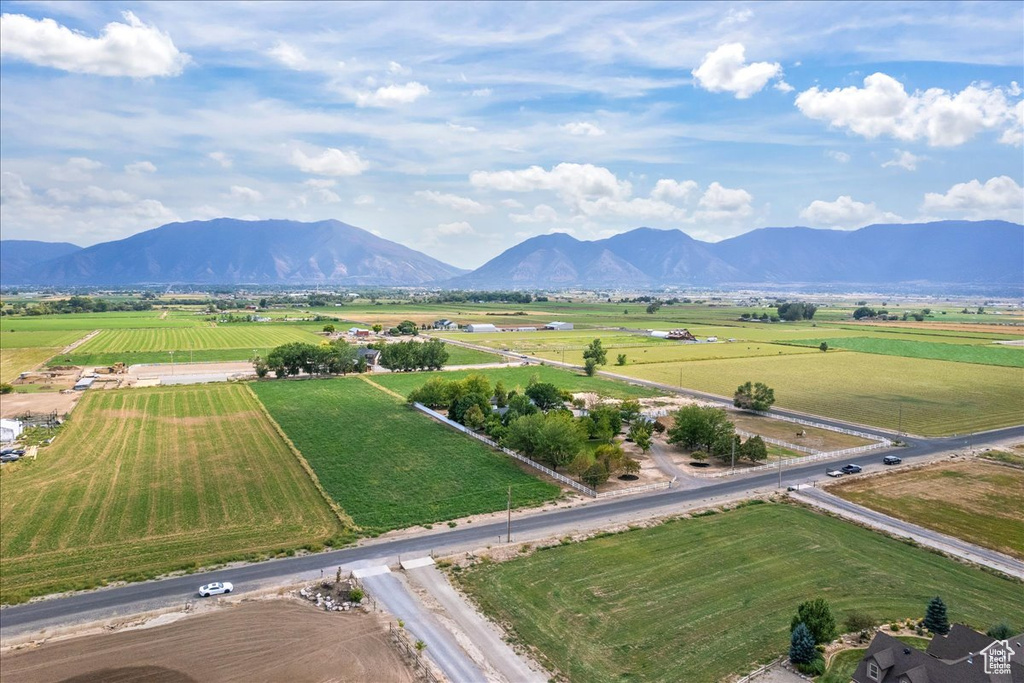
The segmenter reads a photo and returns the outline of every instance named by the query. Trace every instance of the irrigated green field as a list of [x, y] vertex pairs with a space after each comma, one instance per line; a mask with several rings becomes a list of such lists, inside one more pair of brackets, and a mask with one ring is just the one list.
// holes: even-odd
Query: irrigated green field
[[20, 348], [55, 347], [60, 349], [85, 336], [85, 332], [74, 330], [53, 330], [23, 331], [5, 330], [0, 332], [0, 348]]
[[851, 611], [866, 613], [882, 622], [923, 616], [928, 601], [937, 594], [947, 603], [950, 621], [965, 622], [981, 630], [1024, 613], [1024, 591], [1019, 583], [1001, 578], [839, 520], [788, 505], [764, 504], [553, 548], [503, 563], [484, 563], [460, 574], [459, 580], [489, 616], [508, 626], [518, 640], [536, 649], [551, 668], [572, 681], [658, 680], [694, 683], [720, 681], [785, 653], [789, 644], [789, 623], [799, 603], [820, 596], [829, 601], [840, 625]]
[[[688, 344], [676, 343], [628, 347], [605, 346], [602, 339], [602, 344], [608, 351], [608, 364], [603, 368], [615, 372], [618, 355], [625, 354], [627, 365], [650, 364], [704, 360], [769, 357], [773, 356], [821, 353], [817, 348], [813, 348], [756, 342], [714, 343], [692, 343]], [[584, 364], [583, 349], [560, 351], [546, 351], [538, 353], [540, 357], [580, 365]]]
[[0, 602], [18, 602], [35, 595], [94, 586], [106, 581], [142, 579], [167, 572], [296, 548], [350, 536], [264, 413], [246, 385], [223, 384], [188, 387], [89, 392], [83, 397], [70, 422], [52, 446], [41, 449], [37, 459], [4, 465], [0, 480]]
[[168, 312], [154, 310], [142, 312], [123, 312], [68, 314], [37, 316], [20, 316], [16, 317], [6, 316], [0, 319], [0, 330], [6, 332], [10, 330], [25, 331], [117, 329], [166, 328], [205, 326], [210, 325], [200, 316], [186, 315], [174, 315]]
[[969, 343], [942, 343], [901, 339], [883, 339], [867, 337], [842, 337], [840, 338], [793, 340], [791, 344], [817, 348], [823, 340], [831, 347], [866, 353], [989, 365], [1024, 368], [1024, 348], [1001, 345], [988, 345]]
[[356, 377], [324, 380], [256, 382], [253, 386], [261, 401], [310, 463], [325, 489], [364, 531], [373, 532], [434, 523], [470, 515], [505, 509], [510, 485], [515, 507], [535, 505], [558, 497], [559, 488], [539, 480], [519, 469], [510, 458], [431, 420], [384, 391]]
[[13, 381], [22, 372], [27, 371], [44, 362], [59, 351], [59, 348], [34, 347], [30, 348], [5, 348], [0, 348], [0, 382], [8, 383]]
[[502, 362], [506, 359], [499, 355], [473, 349], [457, 346], [449, 343], [446, 348], [449, 354], [449, 358], [447, 364], [451, 366], [496, 363]]
[[848, 480], [830, 488], [830, 492], [859, 504], [895, 517], [1020, 558], [1024, 560], [1024, 470], [980, 461], [968, 461], [936, 465], [916, 470], [889, 473], [884, 476]]
[[251, 350], [272, 347], [291, 342], [319, 343], [323, 338], [301, 328], [293, 326], [254, 324], [238, 324], [212, 327], [157, 329], [132, 329], [104, 330], [77, 349], [78, 353], [84, 354], [118, 352], [145, 352], [229, 349], [248, 349], [251, 355]]
[[819, 352], [812, 354], [668, 363], [619, 367], [606, 366], [605, 370], [633, 377], [729, 396], [745, 381], [764, 382], [774, 388], [777, 406], [850, 421], [924, 435], [950, 435], [1014, 425], [1021, 422], [1021, 407], [1024, 403], [1024, 369], [847, 352]]

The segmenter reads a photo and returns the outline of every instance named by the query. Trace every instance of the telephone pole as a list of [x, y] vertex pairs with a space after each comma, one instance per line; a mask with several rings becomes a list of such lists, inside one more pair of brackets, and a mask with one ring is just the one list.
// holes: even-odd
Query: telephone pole
[[508, 488], [507, 509], [507, 543], [511, 543], [511, 484]]
[[732, 462], [731, 467], [734, 471], [735, 467], [735, 436], [732, 440]]
[[778, 461], [779, 463], [779, 481], [778, 488], [781, 489], [782, 487], [782, 457], [780, 456]]

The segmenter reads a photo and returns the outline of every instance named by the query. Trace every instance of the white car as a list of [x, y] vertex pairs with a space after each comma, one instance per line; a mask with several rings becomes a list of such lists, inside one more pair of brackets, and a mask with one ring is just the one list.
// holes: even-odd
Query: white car
[[202, 597], [207, 597], [214, 595], [230, 593], [233, 589], [233, 584], [229, 582], [216, 582], [204, 585], [199, 588], [199, 595]]

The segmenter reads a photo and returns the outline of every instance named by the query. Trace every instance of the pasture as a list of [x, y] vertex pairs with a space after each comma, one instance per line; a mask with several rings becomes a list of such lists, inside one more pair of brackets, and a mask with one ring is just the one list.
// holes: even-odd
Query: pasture
[[41, 449], [37, 459], [4, 465], [0, 478], [0, 602], [15, 603], [36, 595], [91, 587], [116, 580], [140, 580], [168, 572], [258, 556], [343, 540], [350, 536], [245, 385], [224, 384], [203, 386], [88, 392], [81, 400], [73, 418], [51, 446]]
[[167, 328], [205, 326], [210, 324], [198, 316], [189, 316], [172, 315], [168, 312], [156, 310], [151, 311], [68, 314], [37, 316], [0, 317], [0, 331], [34, 331], [116, 329]]
[[35, 348], [39, 347], [62, 348], [85, 336], [85, 332], [74, 330], [42, 330], [26, 331], [4, 330], [0, 332], [0, 348], [4, 349], [13, 348]]
[[839, 337], [841, 338], [795, 340], [789, 343], [817, 349], [822, 341], [828, 343], [829, 347], [866, 353], [989, 365], [1024, 368], [1024, 348], [977, 343], [942, 343], [901, 339], [885, 339], [870, 337]]
[[77, 349], [77, 353], [86, 354], [120, 352], [158, 352], [200, 350], [247, 349], [251, 355], [252, 350], [268, 348], [292, 342], [318, 343], [324, 338], [296, 326], [257, 324], [229, 324], [216, 327], [204, 327], [157, 329], [105, 329]]
[[981, 461], [966, 461], [940, 464], [914, 470], [893, 472], [880, 476], [851, 479], [829, 488], [830, 492], [856, 503], [898, 518], [1020, 558], [1024, 560], [1024, 470]]
[[[719, 343], [689, 343], [671, 342], [648, 346], [606, 346], [602, 338], [602, 345], [608, 350], [608, 363], [603, 369], [615, 372], [618, 354], [626, 355], [626, 365], [636, 365], [723, 359], [768, 357], [786, 355], [822, 353], [816, 348], [812, 348], [753, 342]], [[556, 360], [579, 365], [584, 363], [582, 348], [562, 351], [547, 351], [536, 354], [546, 359]]]
[[2, 347], [0, 351], [0, 382], [9, 383], [18, 377], [20, 373], [30, 370], [46, 361], [60, 350], [60, 348], [32, 347], [28, 348], [12, 348]]
[[742, 674], [788, 650], [790, 620], [800, 602], [818, 597], [828, 600], [840, 625], [851, 611], [864, 612], [880, 622], [923, 616], [928, 600], [940, 594], [948, 605], [950, 621], [963, 621], [983, 631], [992, 624], [1024, 613], [1024, 594], [1021, 585], [847, 523], [800, 508], [778, 504], [764, 504], [555, 547], [502, 563], [484, 562], [457, 574], [459, 581], [489, 617], [505, 625], [516, 640], [535, 650], [550, 668], [569, 680], [592, 681], [650, 680], [711, 682]]
[[512, 459], [468, 437], [455, 432], [406, 406], [404, 402], [356, 377], [337, 379], [300, 381], [262, 381], [252, 385], [257, 395], [313, 468], [324, 488], [364, 531], [374, 533], [417, 525], [424, 525], [505, 508], [510, 485], [515, 508], [536, 505], [560, 496], [560, 489], [523, 472]]

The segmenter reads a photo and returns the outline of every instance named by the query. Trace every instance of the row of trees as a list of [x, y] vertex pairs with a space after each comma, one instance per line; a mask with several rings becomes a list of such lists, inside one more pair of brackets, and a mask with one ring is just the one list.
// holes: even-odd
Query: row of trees
[[32, 304], [18, 301], [12, 302], [9, 307], [4, 307], [1, 312], [5, 315], [19, 315], [34, 316], [79, 313], [123, 311], [143, 311], [152, 310], [153, 306], [149, 301], [135, 300], [129, 300], [111, 301], [83, 296], [73, 296], [69, 298], [55, 301], [44, 301]]
[[711, 455], [729, 463], [733, 457], [748, 460], [755, 463], [767, 460], [767, 446], [760, 436], [753, 436], [744, 441], [736, 434], [734, 425], [728, 418], [724, 409], [693, 405], [683, 407], [674, 413], [674, 425], [667, 430], [667, 442], [692, 450], [694, 459], [704, 460]]
[[379, 365], [393, 371], [432, 370], [439, 370], [448, 362], [449, 354], [444, 343], [436, 338], [423, 343], [415, 341], [395, 342], [391, 343], [381, 342], [374, 343], [369, 346], [380, 351]]
[[357, 349], [343, 340], [335, 340], [328, 343], [316, 344], [294, 342], [278, 346], [271, 350], [265, 359], [258, 356], [253, 359], [254, 368], [258, 377], [263, 378], [272, 372], [279, 378], [298, 375], [302, 372], [313, 376], [343, 374], [354, 372], [365, 372], [367, 368], [365, 359], [359, 358]]
[[817, 306], [813, 304], [802, 302], [779, 303], [777, 310], [778, 317], [782, 320], [789, 321], [812, 320], [817, 310]]

